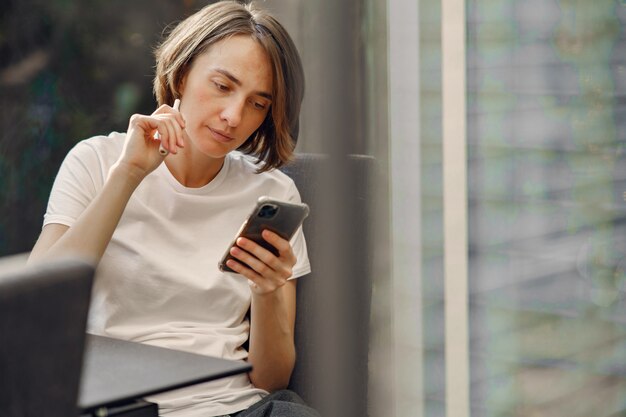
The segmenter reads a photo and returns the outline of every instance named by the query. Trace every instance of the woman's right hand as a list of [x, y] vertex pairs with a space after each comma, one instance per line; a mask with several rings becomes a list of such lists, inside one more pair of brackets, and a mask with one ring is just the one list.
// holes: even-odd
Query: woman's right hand
[[[108, 245], [128, 202], [136, 188], [146, 176], [160, 165], [165, 157], [158, 152], [160, 144], [172, 154], [176, 154], [179, 148], [184, 146], [184, 134], [185, 122], [180, 112], [169, 106], [163, 105], [150, 115], [133, 115], [130, 120], [123, 151], [117, 162], [110, 171], [103, 187], [94, 197], [71, 227], [54, 223], [45, 225], [28, 261], [71, 255], [76, 256], [98, 263]], [[153, 139], [156, 131], [160, 132], [161, 140]]]
[[[179, 148], [184, 147], [183, 129], [185, 128], [185, 122], [180, 112], [169, 105], [163, 105], [150, 115], [135, 114], [130, 119], [124, 149], [115, 166], [123, 165], [132, 170], [141, 177], [145, 177], [162, 163], [165, 157], [158, 152], [160, 145], [172, 154], [176, 154]], [[155, 138], [155, 132], [159, 132], [160, 140]]]

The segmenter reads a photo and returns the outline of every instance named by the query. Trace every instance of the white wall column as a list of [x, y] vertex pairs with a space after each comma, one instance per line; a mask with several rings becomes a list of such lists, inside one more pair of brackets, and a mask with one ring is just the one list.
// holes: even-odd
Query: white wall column
[[469, 393], [468, 306], [468, 277], [467, 204], [466, 107], [466, 28], [465, 0], [442, 0], [442, 62], [443, 140], [444, 216], [445, 319], [446, 407], [448, 417], [466, 417], [470, 415]]

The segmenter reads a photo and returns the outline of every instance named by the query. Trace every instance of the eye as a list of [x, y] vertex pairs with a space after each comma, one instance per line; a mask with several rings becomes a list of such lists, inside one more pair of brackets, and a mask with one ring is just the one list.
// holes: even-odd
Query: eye
[[256, 110], [261, 111], [265, 111], [271, 104], [272, 103], [264, 99], [260, 99], [257, 97], [250, 97], [248, 101], [251, 106]]
[[264, 110], [266, 109], [266, 105], [264, 103], [258, 102], [253, 102], [254, 107], [259, 110]]
[[213, 82], [215, 86], [219, 91], [223, 92], [227, 92], [229, 91], [229, 87], [221, 83], [215, 81]]

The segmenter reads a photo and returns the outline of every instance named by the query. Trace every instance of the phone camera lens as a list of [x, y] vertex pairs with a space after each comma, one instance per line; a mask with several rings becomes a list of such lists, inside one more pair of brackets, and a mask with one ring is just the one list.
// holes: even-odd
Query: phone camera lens
[[272, 218], [276, 213], [278, 209], [277, 206], [268, 204], [267, 205], [263, 205], [259, 211], [258, 216], [261, 218]]

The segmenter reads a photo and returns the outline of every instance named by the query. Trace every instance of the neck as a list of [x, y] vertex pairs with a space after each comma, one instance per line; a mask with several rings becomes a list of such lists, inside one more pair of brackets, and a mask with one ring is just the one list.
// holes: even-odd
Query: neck
[[214, 179], [220, 171], [223, 165], [225, 158], [210, 158], [203, 155], [197, 155], [185, 148], [179, 150], [178, 154], [168, 156], [165, 160], [165, 164], [171, 173], [181, 185], [190, 188], [198, 188], [206, 185]]

